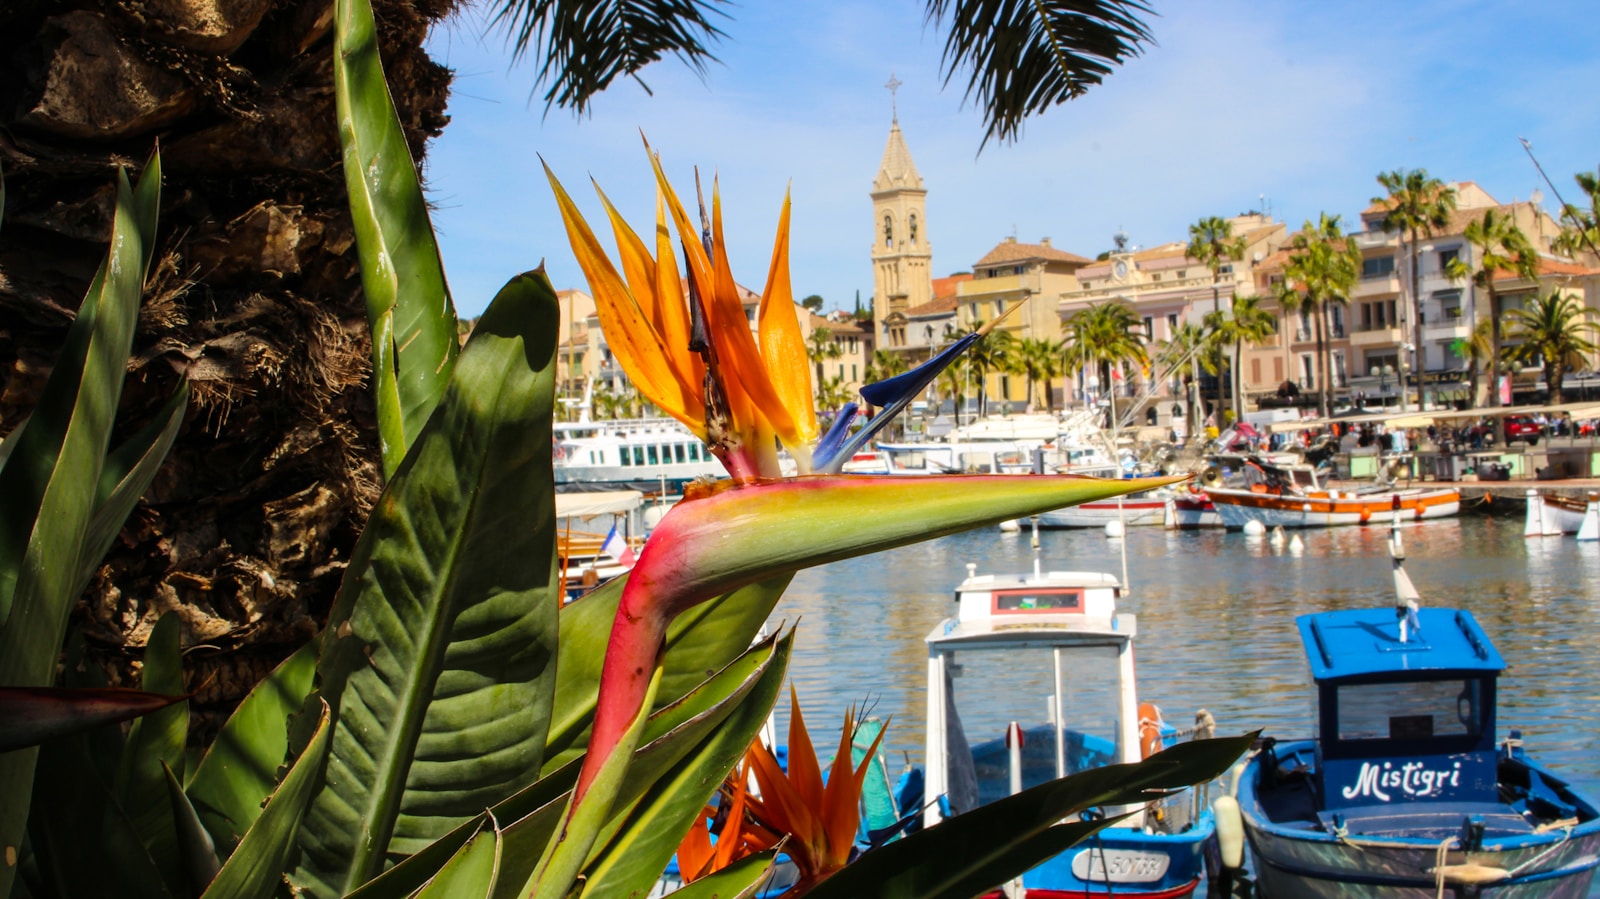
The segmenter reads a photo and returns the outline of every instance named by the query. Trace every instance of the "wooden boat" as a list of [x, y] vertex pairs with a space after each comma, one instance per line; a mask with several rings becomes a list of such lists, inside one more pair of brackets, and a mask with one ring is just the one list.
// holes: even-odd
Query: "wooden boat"
[[1175, 492], [1165, 503], [1164, 525], [1169, 529], [1185, 530], [1224, 527], [1221, 518], [1216, 508], [1205, 491], [1200, 489], [1188, 489]]
[[[1133, 663], [1134, 615], [1115, 612], [1120, 586], [1115, 577], [1097, 572], [1041, 572], [1037, 557], [1032, 575], [976, 575], [974, 564], [957, 591], [958, 611], [928, 634], [929, 666], [927, 701], [926, 790], [923, 823], [927, 826], [1057, 777], [1106, 764], [1134, 761], [1178, 740], [1179, 732], [1160, 721], [1159, 709], [1138, 702]], [[1153, 899], [1191, 895], [1201, 879], [1206, 845], [1214, 835], [1213, 818], [1198, 790], [1186, 790], [1142, 807], [1103, 809], [1106, 814], [1132, 813], [1130, 818], [1029, 871], [1005, 888], [1006, 896], [1059, 899], [1107, 895]], [[961, 718], [979, 708], [991, 722], [1015, 710], [1033, 711], [1042, 697], [1050, 709], [1044, 724], [996, 726], [991, 739], [970, 743]], [[960, 703], [955, 688], [958, 676], [970, 695]]]
[[1524, 533], [1525, 537], [1546, 536], [1557, 536], [1565, 534], [1577, 534], [1582, 530], [1586, 516], [1600, 501], [1600, 494], [1590, 492], [1584, 499], [1556, 494], [1543, 494], [1537, 489], [1529, 488], [1527, 495], [1527, 513]]
[[[1505, 664], [1486, 633], [1467, 610], [1417, 609], [1396, 528], [1392, 533], [1398, 600], [1397, 609], [1344, 610], [1302, 616], [1296, 620], [1315, 686], [1318, 739], [1287, 742], [1266, 741], [1237, 778], [1237, 808], [1251, 848], [1257, 890], [1264, 897], [1380, 897], [1384, 899], [1432, 899], [1436, 897], [1586, 897], [1600, 857], [1600, 813], [1595, 802], [1530, 758], [1516, 729], [1497, 747], [1496, 688]], [[1230, 812], [1220, 799], [1218, 815], [1226, 820]]]
[[1256, 520], [1269, 529], [1276, 527], [1295, 528], [1389, 523], [1398, 520], [1420, 520], [1453, 516], [1460, 510], [1460, 492], [1454, 488], [1421, 488], [1399, 489], [1383, 483], [1354, 491], [1339, 491], [1323, 487], [1313, 466], [1303, 464], [1279, 465], [1257, 460], [1245, 463], [1243, 484], [1236, 486], [1207, 486], [1206, 492], [1226, 528], [1239, 529]]

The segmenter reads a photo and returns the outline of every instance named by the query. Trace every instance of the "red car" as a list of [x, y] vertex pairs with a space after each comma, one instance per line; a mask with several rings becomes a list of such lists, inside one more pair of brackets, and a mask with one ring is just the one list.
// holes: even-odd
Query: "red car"
[[1535, 419], [1527, 416], [1510, 416], [1505, 419], [1504, 426], [1505, 439], [1507, 443], [1519, 440], [1523, 440], [1531, 444], [1535, 444], [1542, 433], [1542, 428]]

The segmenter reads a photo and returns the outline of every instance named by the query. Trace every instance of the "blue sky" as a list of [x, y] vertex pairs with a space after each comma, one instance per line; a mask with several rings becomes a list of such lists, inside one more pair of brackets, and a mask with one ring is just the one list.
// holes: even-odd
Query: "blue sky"
[[1547, 208], [1556, 207], [1516, 138], [1526, 137], [1563, 196], [1574, 200], [1571, 174], [1600, 164], [1600, 19], [1592, 2], [1158, 2], [1149, 22], [1157, 42], [1081, 99], [1030, 120], [1019, 142], [980, 149], [981, 116], [955, 87], [940, 89], [941, 31], [923, 24], [923, 5], [897, 0], [873, 3], [811, 0], [729, 6], [715, 63], [703, 78], [672, 59], [642, 73], [654, 96], [628, 81], [598, 97], [588, 117], [545, 108], [533, 91], [533, 67], [512, 64], [502, 36], [469, 13], [435, 30], [430, 52], [456, 71], [450, 124], [430, 148], [424, 172], [454, 298], [463, 315], [477, 315], [505, 280], [544, 261], [555, 287], [588, 289], [570, 251], [538, 160], [543, 156], [596, 226], [604, 221], [587, 179], [593, 176], [638, 230], [653, 223], [653, 182], [639, 135], [646, 134], [681, 192], [692, 190], [693, 167], [719, 175], [735, 278], [758, 291], [765, 277], [784, 189], [793, 185], [792, 280], [796, 298], [820, 293], [831, 307], [849, 308], [872, 293], [870, 184], [881, 159], [891, 117], [888, 78], [896, 74], [900, 125], [929, 192], [926, 224], [936, 275], [962, 271], [1010, 234], [1093, 257], [1120, 227], [1141, 247], [1186, 238], [1187, 225], [1206, 215], [1231, 215], [1266, 204], [1292, 228], [1323, 210], [1353, 218], [1380, 189], [1373, 178], [1381, 170], [1422, 167], [1444, 180], [1474, 180], [1504, 203], [1543, 189]]

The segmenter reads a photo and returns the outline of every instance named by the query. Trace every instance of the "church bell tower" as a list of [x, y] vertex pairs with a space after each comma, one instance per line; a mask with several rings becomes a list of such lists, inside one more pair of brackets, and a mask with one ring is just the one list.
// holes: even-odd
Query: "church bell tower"
[[[895, 105], [886, 148], [872, 189], [874, 237], [871, 257], [874, 268], [873, 314], [880, 327], [893, 315], [903, 316], [906, 311], [932, 301], [931, 264], [932, 252], [926, 229], [926, 190], [913, 162], [898, 123], [897, 109]], [[901, 83], [892, 76], [887, 86], [893, 96]]]

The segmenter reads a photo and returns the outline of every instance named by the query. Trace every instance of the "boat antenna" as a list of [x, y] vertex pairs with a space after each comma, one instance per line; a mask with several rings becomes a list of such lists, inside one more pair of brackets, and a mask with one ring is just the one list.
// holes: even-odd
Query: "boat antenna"
[[1400, 529], [1400, 498], [1396, 495], [1392, 501], [1389, 549], [1393, 564], [1393, 574], [1396, 594], [1395, 607], [1400, 643], [1406, 644], [1412, 636], [1421, 638], [1421, 629], [1418, 614], [1420, 606], [1420, 595], [1404, 569], [1405, 554]]

